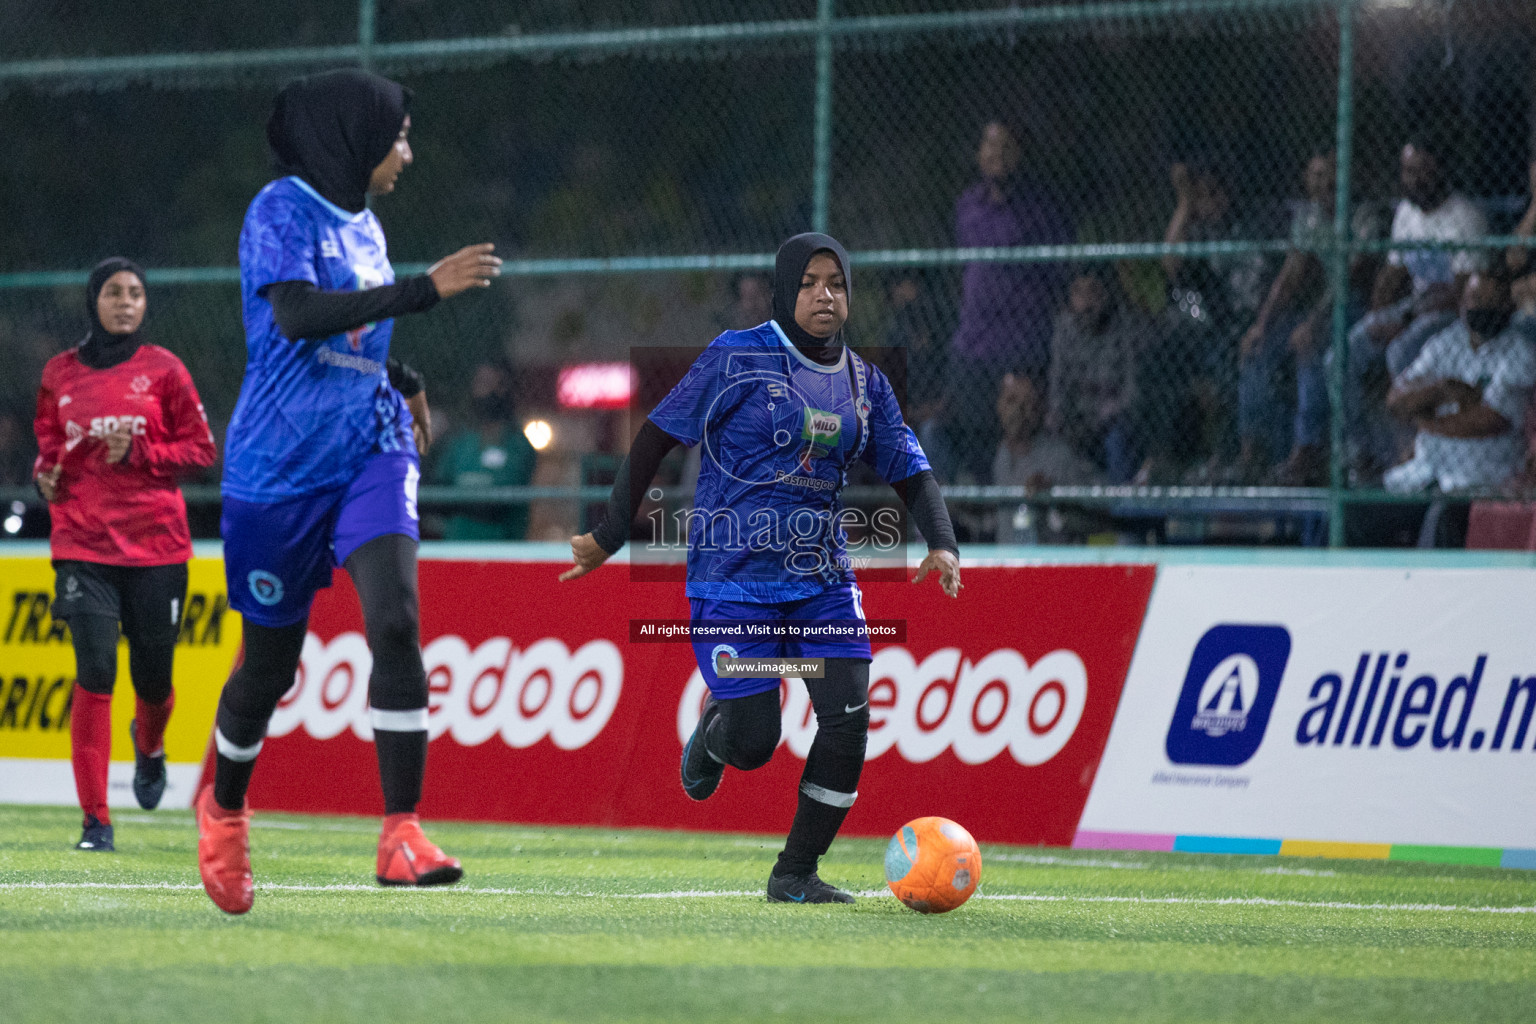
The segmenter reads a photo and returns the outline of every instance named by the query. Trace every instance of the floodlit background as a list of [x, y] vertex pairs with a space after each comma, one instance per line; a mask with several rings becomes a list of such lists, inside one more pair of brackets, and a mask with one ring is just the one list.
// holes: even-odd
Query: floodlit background
[[[1536, 337], [1536, 281], [1508, 248], [1530, 203], [1536, 6], [1517, 0], [1205, 0], [1072, 4], [847, 0], [481, 2], [268, 0], [260, 5], [14, 0], [0, 9], [0, 468], [10, 535], [44, 535], [46, 514], [29, 490], [31, 406], [43, 362], [85, 333], [80, 284], [97, 259], [120, 253], [151, 269], [149, 336], [189, 364], [221, 440], [244, 366], [234, 249], [246, 203], [271, 176], [262, 129], [273, 93], [294, 74], [361, 63], [412, 87], [414, 163], [395, 194], [376, 202], [398, 269], [416, 269], [468, 242], [493, 241], [510, 264], [494, 289], [400, 321], [396, 353], [425, 373], [440, 440], [426, 465], [428, 534], [471, 539], [557, 539], [584, 525], [636, 426], [620, 364], [639, 346], [701, 347], [720, 331], [767, 319], [764, 272], [783, 237], [814, 227], [836, 234], [854, 255], [853, 343], [900, 349], [907, 414], [946, 484], [963, 540], [1011, 542], [1462, 543], [1468, 504], [1458, 493], [1423, 526], [1437, 491], [1519, 495], [1532, 485], [1523, 411], [1502, 444], [1432, 454], [1427, 472], [1389, 473], [1416, 453], [1416, 426], [1387, 412], [1385, 395], [1414, 348], [1455, 320], [1455, 306], [1411, 301], [1442, 268], [1513, 267], [1515, 327]], [[1383, 280], [1408, 142], [1430, 158], [1461, 214], [1441, 248], [1414, 252], [1409, 294]], [[196, 532], [216, 535], [216, 489], [190, 490]], [[691, 467], [680, 453], [662, 476], [685, 501]], [[1369, 313], [1391, 320], [1405, 321], [1351, 333]]]

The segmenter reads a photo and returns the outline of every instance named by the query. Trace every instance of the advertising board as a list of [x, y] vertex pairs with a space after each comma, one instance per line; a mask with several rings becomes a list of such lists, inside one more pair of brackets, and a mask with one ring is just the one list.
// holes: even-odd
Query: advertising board
[[1522, 811], [1536, 801], [1536, 588], [1526, 570], [1163, 566], [1097, 779], [1074, 844], [1080, 846], [1465, 860], [1536, 867], [1536, 821]]
[[[569, 583], [556, 582], [561, 563], [422, 561], [422, 640], [430, 687], [430, 753], [422, 812], [432, 818], [783, 832], [793, 816], [799, 775], [814, 732], [814, 717], [801, 681], [783, 684], [783, 747], [767, 767], [749, 774], [728, 771], [718, 796], [701, 804], [688, 800], [677, 782], [681, 748], [696, 721], [705, 688], [688, 641], [634, 642], [638, 622], [687, 620], [690, 611], [681, 584], [637, 583], [618, 565]], [[1118, 700], [1154, 575], [1146, 565], [966, 569], [962, 597], [949, 600], [935, 584], [879, 583], [863, 587], [867, 617], [901, 624], [901, 643], [875, 643], [867, 766], [846, 832], [882, 836], [917, 815], [944, 814], [992, 842], [1070, 843]], [[370, 661], [355, 594], [340, 573], [335, 587], [317, 600], [296, 685], [277, 710], [253, 781], [250, 801], [258, 809], [371, 814], [382, 810], [365, 700]]]
[[[67, 625], [50, 617], [55, 573], [47, 557], [17, 557], [0, 560], [0, 684], [0, 803], [74, 805], [76, 800], [70, 757], [69, 711], [76, 668]], [[189, 564], [189, 589], [176, 650], [173, 680], [177, 702], [166, 733], [167, 785], [162, 807], [190, 807], [213, 725], [219, 694], [240, 644], [240, 616], [229, 609], [221, 559], [195, 558]], [[131, 789], [134, 760], [127, 729], [135, 708], [126, 641], [119, 640], [117, 681], [112, 706], [112, 759], [109, 769], [109, 806], [137, 807]]]

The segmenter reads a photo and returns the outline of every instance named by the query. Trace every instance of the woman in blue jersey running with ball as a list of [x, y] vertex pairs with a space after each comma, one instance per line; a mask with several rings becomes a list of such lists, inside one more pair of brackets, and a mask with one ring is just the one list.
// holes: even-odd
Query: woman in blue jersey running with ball
[[819, 879], [817, 868], [857, 796], [869, 728], [868, 688], [871, 653], [858, 589], [848, 563], [841, 494], [851, 464], [862, 459], [899, 490], [930, 548], [914, 581], [936, 571], [945, 593], [956, 597], [961, 586], [956, 540], [939, 488], [885, 376], [846, 347], [840, 333], [849, 313], [849, 260], [842, 246], [828, 235], [794, 235], [777, 252], [773, 290], [773, 319], [751, 330], [727, 332], [716, 338], [643, 424], [615, 481], [606, 519], [594, 532], [571, 539], [575, 565], [559, 578], [572, 580], [598, 567], [627, 541], [635, 513], [664, 455], [679, 443], [704, 447], [693, 512], [689, 517], [687, 582], [695, 655], [711, 694], [682, 756], [681, 781], [687, 796], [700, 801], [714, 794], [726, 766], [750, 771], [767, 763], [780, 741], [779, 677], [721, 674], [733, 660], [769, 658], [824, 658], [824, 677], [804, 679], [818, 720], [790, 832], [767, 883], [767, 897], [775, 902], [852, 903], [853, 896]]
[[501, 264], [488, 243], [463, 248], [417, 276], [395, 280], [379, 222], [366, 205], [367, 195], [387, 195], [413, 157], [408, 141], [410, 92], [395, 83], [361, 71], [339, 70], [297, 80], [279, 92], [266, 134], [282, 176], [262, 189], [248, 208], [238, 245], [248, 357], [244, 380], [227, 435], [221, 522], [230, 605], [244, 616], [243, 657], [223, 689], [217, 714], [215, 778], [196, 798], [201, 876], [210, 898], [229, 914], [245, 913], [253, 903], [245, 793], [271, 717], [281, 697], [294, 684], [314, 594], [330, 584], [334, 566], [345, 566], [357, 589], [373, 661], [368, 696], [386, 815], [378, 848], [377, 881], [389, 885], [433, 885], [458, 881], [462, 869], [424, 836], [416, 816], [427, 754], [427, 682], [420, 653], [416, 554], [419, 536], [416, 502], [420, 452], [431, 442], [421, 378], [388, 357], [394, 316], [427, 310], [440, 300], [489, 283]]

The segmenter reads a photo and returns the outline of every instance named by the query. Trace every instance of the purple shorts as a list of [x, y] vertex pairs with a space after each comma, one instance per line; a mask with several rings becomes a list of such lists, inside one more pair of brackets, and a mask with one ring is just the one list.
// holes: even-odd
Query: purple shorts
[[230, 606], [250, 620], [266, 627], [281, 627], [307, 619], [315, 593], [331, 584], [332, 571], [365, 542], [389, 534], [401, 534], [419, 541], [417, 491], [420, 475], [415, 453], [391, 452], [372, 455], [356, 478], [345, 488], [269, 503], [246, 502], [226, 497], [223, 502], [221, 529]]
[[[779, 688], [779, 677], [719, 677], [717, 670], [718, 658], [847, 658], [868, 660], [872, 659], [859, 588], [851, 582], [806, 599], [768, 604], [755, 604], [699, 598], [690, 599], [692, 644], [700, 671], [714, 698], [725, 699], [747, 696]], [[799, 639], [789, 634], [792, 629], [800, 632]], [[706, 627], [709, 635], [699, 635]]]

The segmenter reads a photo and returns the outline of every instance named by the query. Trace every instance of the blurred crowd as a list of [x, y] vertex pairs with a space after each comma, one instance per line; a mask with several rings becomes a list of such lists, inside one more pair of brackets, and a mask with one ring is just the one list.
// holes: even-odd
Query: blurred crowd
[[[1530, 167], [1530, 197], [1467, 196], [1455, 188], [1449, 148], [1431, 133], [1399, 139], [1397, 195], [1350, 198], [1343, 227], [1357, 248], [1334, 280], [1336, 155], [1322, 146], [1295, 169], [1295, 196], [1281, 204], [1246, 210], [1237, 199], [1253, 192], [1217, 162], [1194, 156], [1169, 165], [1165, 243], [1197, 245], [1152, 261], [1050, 262], [977, 261], [960, 268], [882, 271], [877, 295], [862, 290], [852, 342], [884, 353], [912, 424], [943, 483], [1019, 485], [1036, 492], [1058, 484], [1325, 486], [1340, 436], [1346, 486], [1429, 496], [1536, 489], [1536, 418], [1530, 415], [1536, 368], [1536, 258], [1524, 247], [1495, 251], [1475, 243], [1492, 234], [1536, 237], [1536, 163]], [[518, 401], [539, 405], [526, 374], [501, 358], [476, 364], [467, 392], [432, 394], [444, 430], [424, 469], [425, 483], [465, 487], [607, 482], [587, 464], [544, 468], [525, 434]], [[953, 243], [961, 247], [1063, 246], [1083, 239], [1064, 202], [1032, 177], [1020, 131], [999, 120], [979, 126], [974, 179], [955, 201]], [[425, 524], [428, 535], [467, 540], [556, 536], [570, 524], [543, 523], [525, 504], [461, 505]], [[717, 329], [751, 327], [770, 317], [770, 282], [760, 273], [730, 277], [713, 319]], [[0, 403], [0, 484], [25, 484], [30, 465], [30, 426], [21, 400]], [[628, 438], [619, 424], [594, 432], [595, 451], [619, 452]], [[1278, 219], [1286, 222], [1284, 252], [1241, 243], [1276, 236]], [[999, 539], [1039, 537], [995, 520]], [[1336, 315], [1346, 324], [1346, 345], [1335, 345]]]
[[[1492, 234], [1536, 235], [1536, 164], [1531, 165], [1532, 200], [1517, 224], [1496, 222], [1503, 204], [1466, 196], [1452, 187], [1448, 151], [1430, 134], [1401, 139], [1398, 197], [1351, 200], [1345, 228], [1354, 243], [1382, 243], [1351, 254], [1341, 280], [1332, 279], [1336, 168], [1334, 152], [1320, 147], [1297, 171], [1285, 251], [1272, 255], [1224, 242], [1273, 236], [1233, 201], [1241, 192], [1213, 165], [1190, 159], [1170, 166], [1171, 207], [1165, 243], [1216, 243], [1204, 250], [1162, 256], [1149, 287], [1146, 261], [1067, 264], [972, 263], [963, 271], [955, 325], [947, 332], [935, 309], [934, 283], [922, 272], [897, 273], [890, 278], [887, 344], [906, 349], [910, 367], [907, 411], [945, 482], [1025, 485], [1092, 484], [1314, 486], [1328, 483], [1335, 408], [1342, 419], [1346, 484], [1405, 493], [1529, 488], [1536, 480], [1529, 412], [1536, 376], [1536, 261], [1524, 247], [1494, 252], [1474, 244]], [[1075, 240], [1060, 205], [1029, 179], [1016, 133], [996, 121], [982, 129], [976, 160], [980, 177], [955, 204], [955, 241], [960, 247], [1050, 245]], [[1333, 344], [1336, 307], [1341, 305], [1348, 338], [1343, 353]], [[1333, 394], [1337, 357], [1343, 357], [1341, 394]]]

